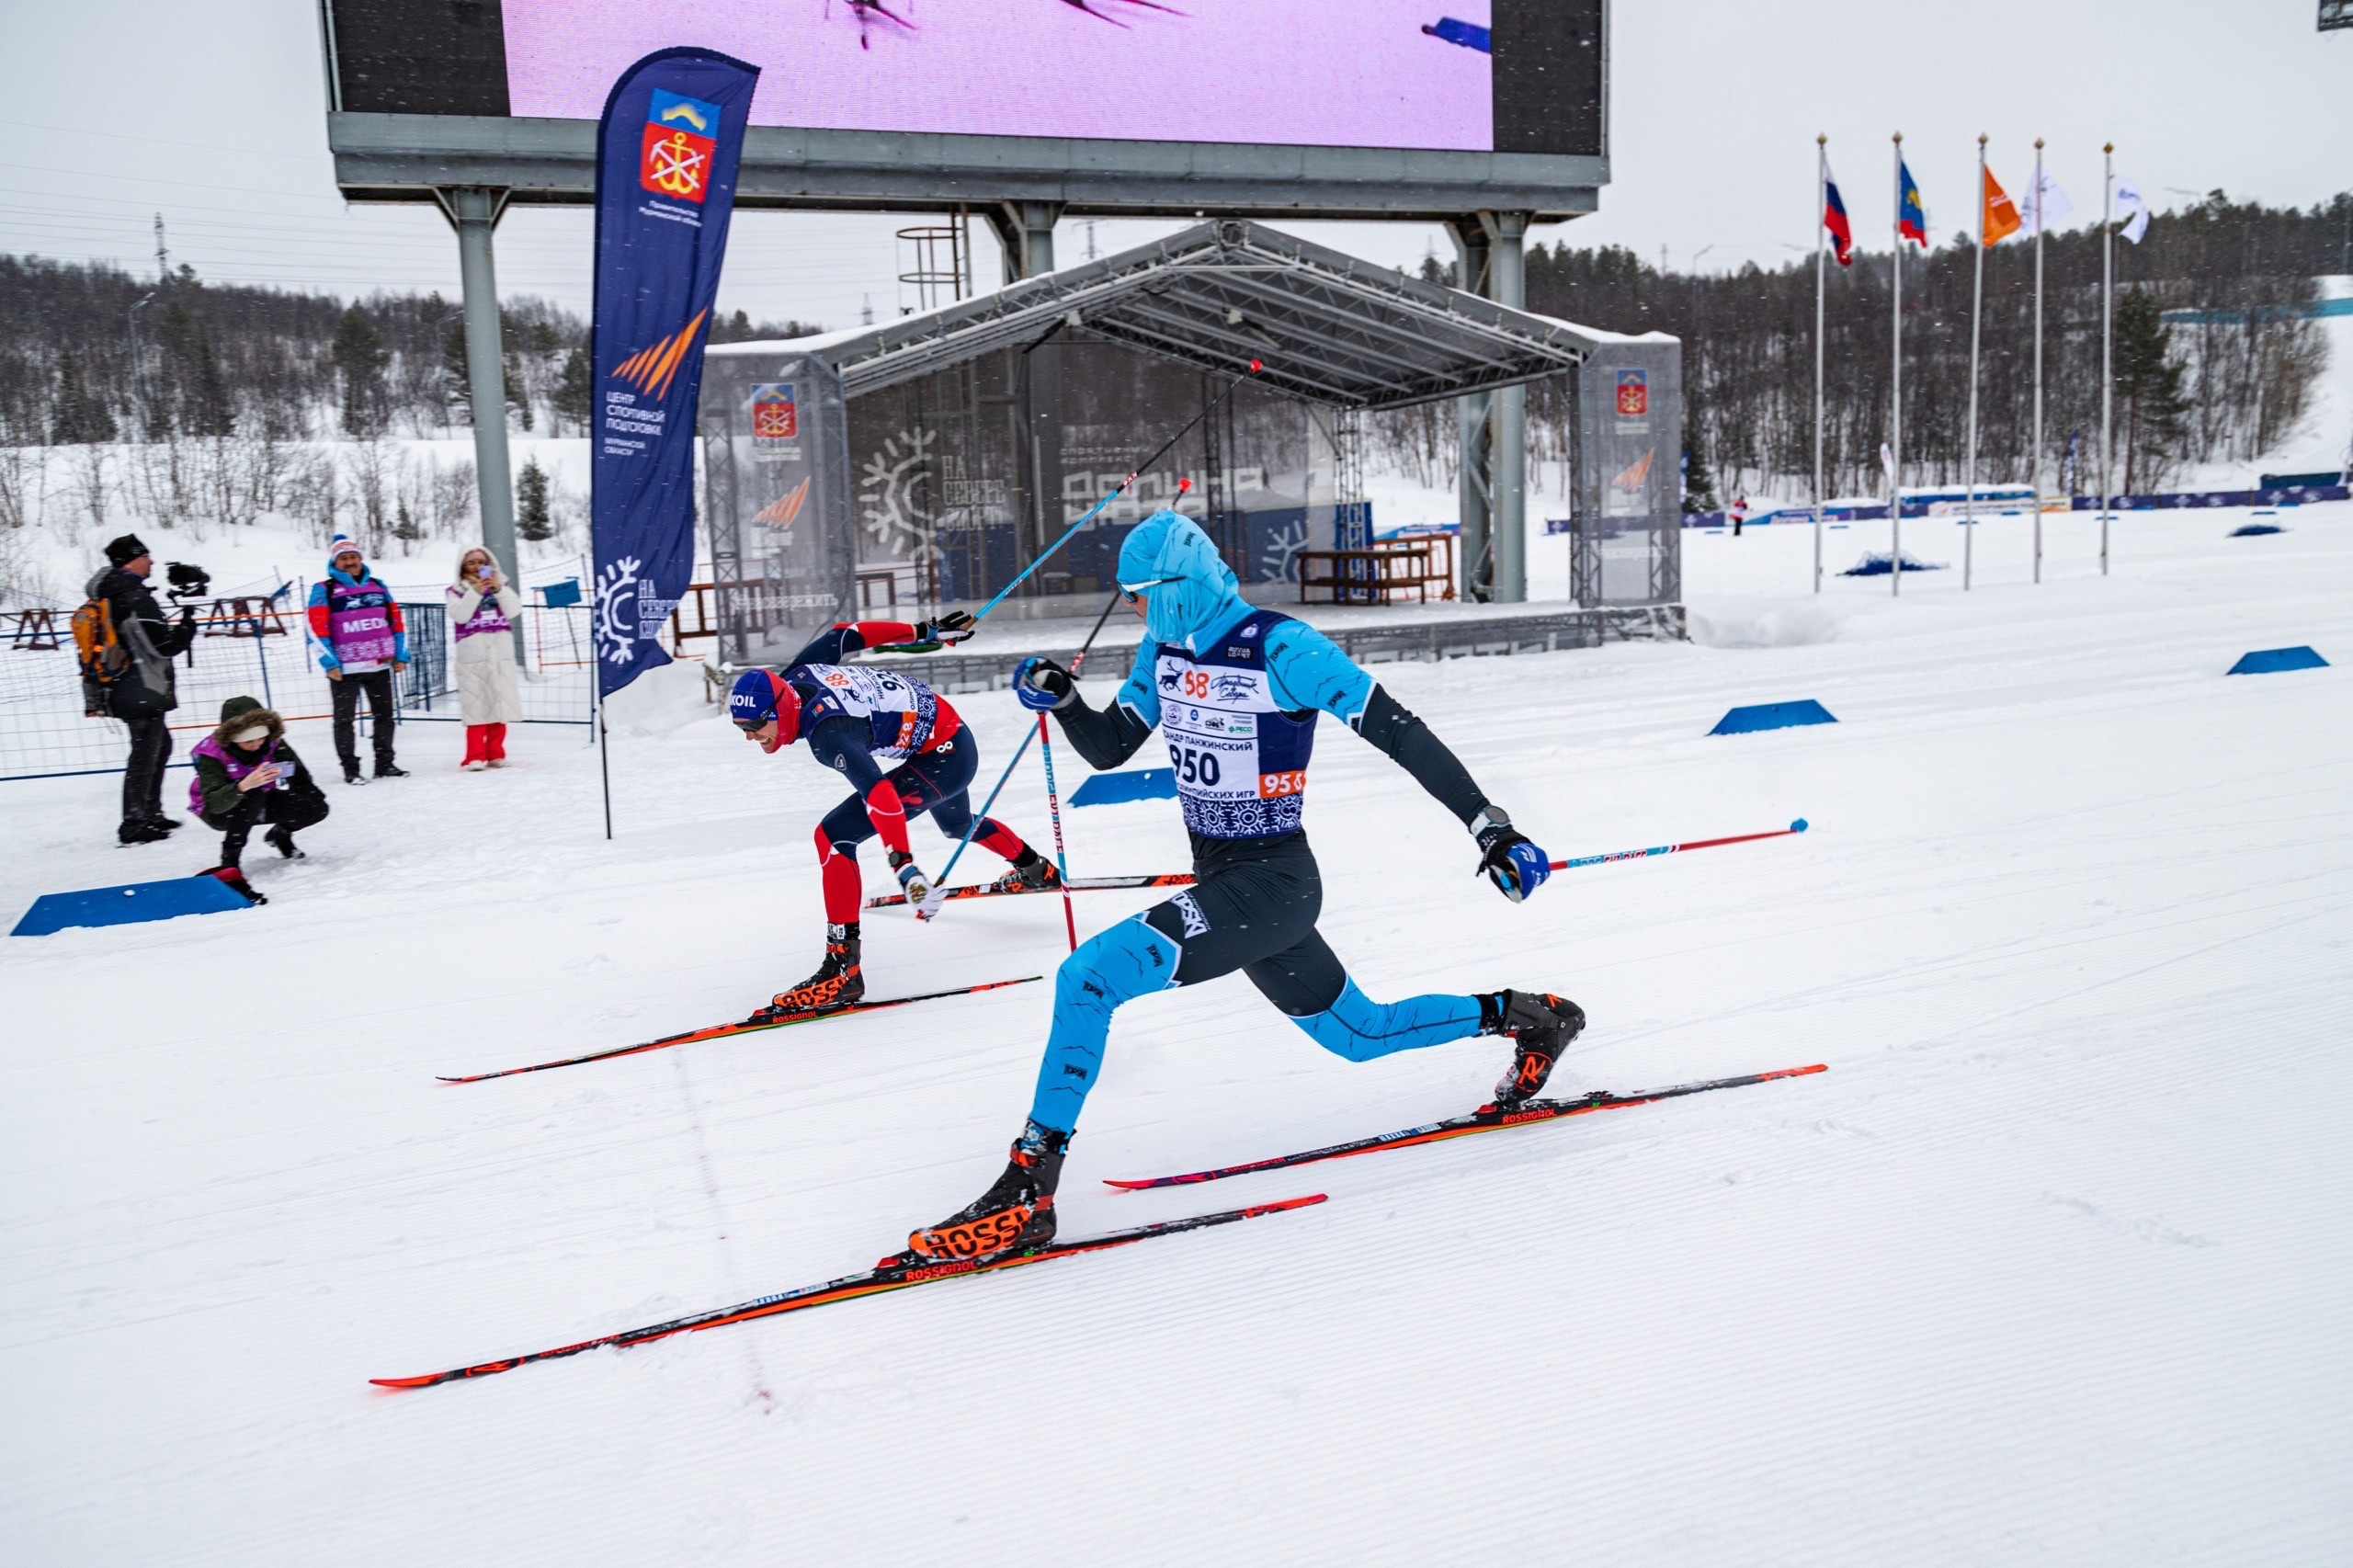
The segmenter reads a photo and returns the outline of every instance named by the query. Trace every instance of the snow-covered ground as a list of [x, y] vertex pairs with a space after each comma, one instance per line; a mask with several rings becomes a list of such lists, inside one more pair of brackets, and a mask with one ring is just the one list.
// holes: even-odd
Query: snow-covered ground
[[[28, 1563], [1413, 1562], [2341, 1562], [2353, 1556], [2353, 505], [2285, 512], [2279, 536], [2226, 540], [2241, 514], [2141, 515], [2118, 523], [2114, 575], [2096, 574], [2092, 522], [2053, 518], [2045, 585], [2028, 586], [2024, 518], [1981, 528], [1976, 590], [1961, 592], [1957, 527], [1907, 525], [1906, 550], [1949, 571], [1810, 585], [1810, 529], [1686, 536], [1695, 642], [1381, 671], [1555, 856], [1813, 823], [1804, 836], [1567, 873], [1519, 907], [1474, 879], [1461, 832], [1373, 752], [1327, 725], [1308, 815], [1327, 881], [1324, 931], [1373, 994], [1516, 984], [1566, 991], [1594, 1019], [1562, 1086], [1624, 1088], [1822, 1061], [1823, 1075], [1212, 1187], [1120, 1197], [1097, 1184], [1395, 1129], [1476, 1104], [1504, 1059], [1489, 1040], [1352, 1065], [1317, 1051], [1238, 977], [1128, 1008], [1065, 1178], [1066, 1233], [1311, 1191], [1330, 1203], [1236, 1227], [397, 1395], [365, 1381], [558, 1344], [858, 1269], [986, 1183], [1023, 1115], [1051, 1000], [1045, 985], [460, 1088], [433, 1075], [533, 1061], [739, 1015], [814, 963], [821, 924], [808, 827], [838, 788], [802, 755], [765, 759], [676, 687], [649, 692], [611, 749], [616, 838], [603, 838], [596, 756], [571, 730], [519, 733], [506, 773], [460, 774], [454, 730], [412, 732], [409, 780], [335, 793], [303, 863], [253, 858], [264, 909], [0, 943], [0, 1371], [11, 1392], [0, 1462], [8, 1559]], [[0, 785], [0, 914], [43, 892], [186, 873], [207, 862], [202, 827], [165, 846], [112, 848], [111, 778]], [[1063, 915], [1041, 899], [868, 924], [874, 994], [1051, 971]], [[1176, 814], [1163, 802], [1065, 812], [1077, 870], [1179, 866]], [[1729, 705], [1817, 698], [1838, 725], [1710, 739]], [[961, 699], [993, 777], [1023, 722], [1003, 695]], [[2335, 668], [2225, 678], [2241, 652], [2309, 642]], [[1046, 811], [1033, 759], [999, 813], [1042, 837]], [[1862, 525], [1826, 535], [1834, 571], [1886, 540]], [[1099, 930], [1145, 898], [1090, 894], [1079, 918]]]

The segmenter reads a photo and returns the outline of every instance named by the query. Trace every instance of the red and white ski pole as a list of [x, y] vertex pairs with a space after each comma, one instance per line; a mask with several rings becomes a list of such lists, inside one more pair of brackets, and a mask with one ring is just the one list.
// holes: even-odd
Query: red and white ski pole
[[1799, 818], [1786, 829], [1687, 842], [1552, 861], [1549, 869], [1555, 871], [1609, 862], [1661, 856], [1679, 852], [1754, 841], [1804, 833], [1810, 825], [1806, 819]]
[[1039, 738], [1040, 743], [1056, 855], [1056, 869], [1061, 883], [1069, 948], [1074, 952], [1076, 946], [1074, 914], [1072, 902], [1059, 803], [1047, 723], [1047, 713], [1041, 711], [1037, 714]]

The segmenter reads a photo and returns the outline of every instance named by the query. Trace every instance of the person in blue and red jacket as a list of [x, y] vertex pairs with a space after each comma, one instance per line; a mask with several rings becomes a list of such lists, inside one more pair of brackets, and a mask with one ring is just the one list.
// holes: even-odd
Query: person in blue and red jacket
[[369, 571], [358, 545], [347, 536], [336, 535], [331, 543], [328, 576], [313, 587], [308, 602], [308, 620], [323, 670], [333, 684], [334, 741], [347, 785], [362, 784], [355, 737], [356, 710], [363, 693], [369, 701], [373, 730], [374, 776], [378, 779], [407, 776], [394, 760], [394, 673], [408, 667], [404, 617], [388, 587]]
[[[972, 633], [972, 617], [953, 611], [929, 623], [867, 621], [837, 624], [810, 642], [782, 670], [749, 669], [735, 678], [729, 698], [730, 720], [768, 755], [804, 739], [815, 759], [842, 772], [855, 789], [814, 831], [828, 924], [824, 959], [813, 976], [773, 998], [776, 1011], [826, 1011], [849, 1006], [863, 997], [859, 918], [864, 896], [857, 846], [878, 834], [910, 905], [922, 903], [932, 885], [911, 852], [907, 823], [926, 812], [943, 834], [960, 840], [971, 827], [972, 839], [1012, 864], [996, 886], [1005, 892], [1050, 890], [1060, 884], [1052, 865], [1004, 825], [984, 817], [974, 826], [967, 791], [978, 768], [977, 741], [950, 705], [923, 683], [878, 667], [840, 663], [856, 651], [896, 643], [960, 642]], [[901, 764], [885, 775], [877, 757]]]

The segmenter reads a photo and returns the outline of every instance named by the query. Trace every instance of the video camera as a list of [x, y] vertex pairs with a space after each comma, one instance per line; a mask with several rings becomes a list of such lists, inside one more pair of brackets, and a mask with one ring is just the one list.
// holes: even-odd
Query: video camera
[[173, 561], [166, 565], [167, 577], [171, 585], [167, 591], [168, 597], [179, 604], [206, 597], [210, 593], [210, 576], [202, 567]]

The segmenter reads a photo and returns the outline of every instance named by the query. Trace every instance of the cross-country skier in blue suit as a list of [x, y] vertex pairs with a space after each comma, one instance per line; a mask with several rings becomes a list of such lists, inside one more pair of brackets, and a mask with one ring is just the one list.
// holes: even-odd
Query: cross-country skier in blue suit
[[1054, 1235], [1053, 1196], [1070, 1138], [1099, 1071], [1113, 1011], [1136, 997], [1241, 971], [1317, 1044], [1354, 1062], [1483, 1034], [1509, 1037], [1515, 1054], [1486, 1110], [1501, 1114], [1534, 1096], [1586, 1019], [1576, 1005], [1545, 992], [1428, 994], [1383, 1005], [1363, 995], [1314, 927], [1321, 903], [1320, 875], [1302, 827], [1302, 803], [1318, 712], [1328, 712], [1396, 761], [1470, 829], [1481, 851], [1479, 868], [1508, 899], [1520, 902], [1550, 874], [1546, 853], [1516, 831], [1443, 744], [1328, 639], [1303, 621], [1247, 605], [1211, 540], [1192, 521], [1163, 509], [1132, 530], [1119, 557], [1120, 585], [1146, 625], [1131, 675], [1105, 711], [1086, 707], [1068, 670], [1035, 657], [1016, 668], [1015, 689], [1027, 707], [1053, 712], [1074, 748], [1097, 769], [1125, 762], [1157, 727], [1164, 732], [1194, 851], [1197, 885], [1085, 942], [1059, 969], [1052, 1024], [1029, 1119], [1002, 1176], [975, 1202], [909, 1238], [915, 1256], [987, 1259]]

